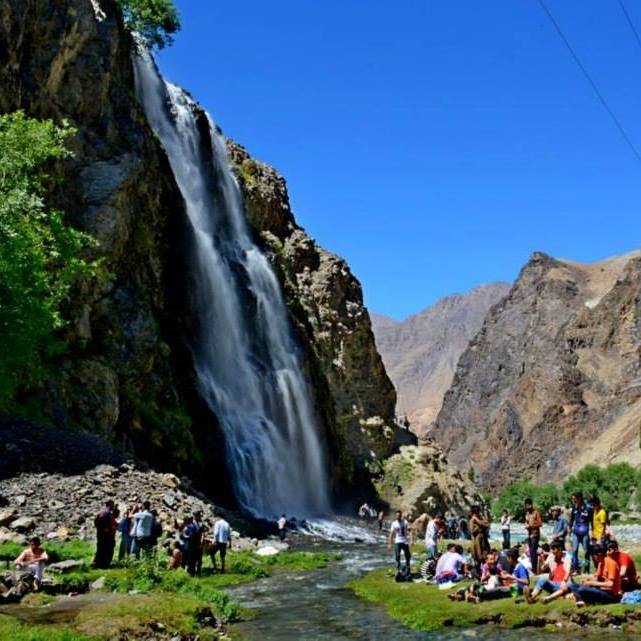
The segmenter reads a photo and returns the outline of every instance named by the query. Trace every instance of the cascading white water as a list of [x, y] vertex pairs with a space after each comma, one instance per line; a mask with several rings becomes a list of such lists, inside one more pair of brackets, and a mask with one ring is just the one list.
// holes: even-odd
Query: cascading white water
[[196, 104], [183, 90], [164, 81], [149, 54], [141, 51], [134, 61], [137, 92], [151, 126], [162, 142], [184, 200], [193, 238], [194, 305], [199, 318], [198, 335], [192, 346], [200, 390], [222, 425], [235, 489], [240, 504], [254, 515], [270, 518], [281, 513], [300, 515], [319, 515], [329, 512], [325, 459], [307, 384], [302, 374], [297, 348], [292, 336], [279, 284], [266, 258], [253, 242], [247, 228], [241, 194], [228, 162], [224, 139], [207, 115], [206, 132], [198, 127]]

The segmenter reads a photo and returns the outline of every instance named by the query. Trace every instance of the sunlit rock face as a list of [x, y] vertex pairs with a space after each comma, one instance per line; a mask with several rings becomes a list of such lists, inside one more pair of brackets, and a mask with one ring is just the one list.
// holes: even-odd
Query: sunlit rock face
[[637, 252], [587, 265], [556, 259], [536, 252], [525, 266], [507, 298], [491, 309], [481, 329], [460, 358], [452, 386], [447, 393], [431, 435], [442, 445], [453, 464], [463, 469], [474, 468], [476, 479], [486, 488], [497, 490], [513, 479], [528, 478], [542, 482], [557, 481], [585, 464], [621, 461], [640, 462], [639, 435], [641, 409], [641, 257]]

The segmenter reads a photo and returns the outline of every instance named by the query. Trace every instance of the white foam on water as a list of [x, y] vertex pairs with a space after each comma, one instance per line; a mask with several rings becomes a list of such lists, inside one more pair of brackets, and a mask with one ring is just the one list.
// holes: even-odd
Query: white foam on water
[[301, 530], [306, 533], [317, 538], [333, 542], [356, 543], [379, 543], [382, 539], [382, 535], [374, 532], [367, 528], [351, 523], [347, 523], [335, 520], [324, 519], [306, 520], [305, 526]]

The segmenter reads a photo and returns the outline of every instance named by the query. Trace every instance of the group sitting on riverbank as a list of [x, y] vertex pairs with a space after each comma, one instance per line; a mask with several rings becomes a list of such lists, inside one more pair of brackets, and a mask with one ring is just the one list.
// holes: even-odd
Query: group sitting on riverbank
[[[551, 509], [552, 529], [548, 543], [540, 543], [543, 518], [530, 499], [524, 500], [526, 536], [523, 553], [520, 544], [510, 546], [510, 515], [504, 511], [501, 521], [503, 551], [491, 549], [489, 540], [490, 522], [482, 515], [480, 506], [472, 506], [469, 516], [470, 548], [467, 553], [460, 544], [451, 543], [439, 554], [439, 542], [450, 534], [449, 522], [440, 513], [429, 520], [425, 530], [425, 546], [427, 558], [421, 569], [421, 576], [445, 589], [451, 589], [456, 583], [466, 580], [471, 582], [465, 587], [447, 596], [453, 601], [466, 601], [474, 603], [512, 597], [523, 597], [522, 601], [547, 603], [571, 595], [578, 606], [641, 601], [641, 588], [634, 561], [630, 555], [620, 549], [609, 525], [606, 511], [596, 496], [588, 503], [579, 491], [572, 496], [572, 506], [567, 517], [561, 507]], [[398, 511], [390, 529], [388, 544], [394, 543], [398, 581], [409, 574], [411, 535], [409, 524]], [[596, 573], [589, 575], [591, 561]], [[579, 558], [582, 547], [583, 559]], [[405, 557], [403, 567], [401, 555]]]

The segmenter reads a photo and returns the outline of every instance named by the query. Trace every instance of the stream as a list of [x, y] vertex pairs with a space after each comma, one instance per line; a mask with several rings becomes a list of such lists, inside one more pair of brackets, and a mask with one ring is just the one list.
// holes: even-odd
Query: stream
[[352, 580], [372, 570], [385, 566], [393, 567], [393, 560], [383, 541], [368, 544], [339, 542], [317, 544], [314, 550], [327, 551], [340, 554], [341, 560], [333, 562], [325, 569], [308, 572], [283, 572], [250, 584], [241, 585], [226, 591], [246, 608], [254, 610], [256, 616], [233, 627], [248, 641], [299, 641], [303, 639], [318, 641], [448, 641], [458, 639], [473, 639], [499, 641], [548, 641], [552, 639], [565, 640], [603, 641], [605, 632], [607, 637], [623, 641], [633, 637], [613, 630], [602, 631], [590, 634], [572, 632], [555, 634], [551, 637], [549, 632], [524, 629], [512, 631], [485, 625], [469, 629], [452, 629], [436, 632], [415, 632], [388, 617], [382, 607], [359, 599], [345, 586]]

